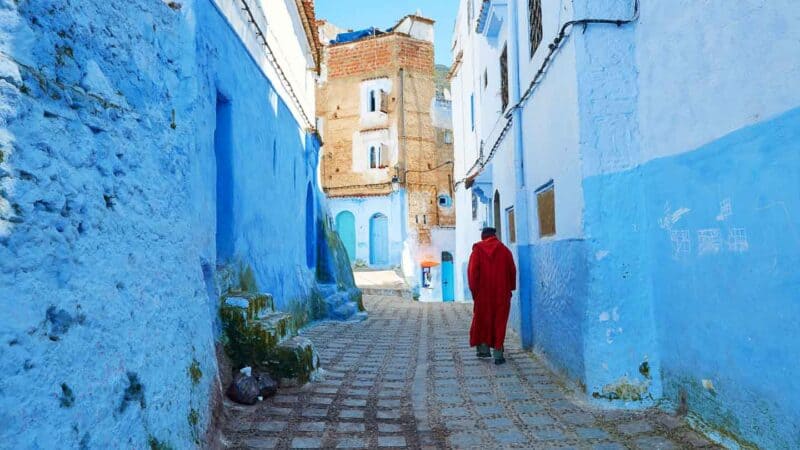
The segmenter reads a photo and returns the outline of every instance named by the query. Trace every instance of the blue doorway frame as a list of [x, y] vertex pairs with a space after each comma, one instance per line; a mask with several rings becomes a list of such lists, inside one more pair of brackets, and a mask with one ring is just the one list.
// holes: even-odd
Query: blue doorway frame
[[455, 298], [454, 273], [453, 257], [451, 253], [447, 252], [442, 252], [441, 256], [442, 260], [441, 270], [442, 296], [442, 302], [454, 302]]
[[388, 254], [388, 217], [380, 213], [377, 213], [370, 218], [370, 265], [380, 267], [389, 265]]
[[356, 240], [355, 217], [353, 213], [349, 211], [341, 211], [336, 217], [336, 229], [348, 254], [351, 264], [355, 262], [356, 256]]

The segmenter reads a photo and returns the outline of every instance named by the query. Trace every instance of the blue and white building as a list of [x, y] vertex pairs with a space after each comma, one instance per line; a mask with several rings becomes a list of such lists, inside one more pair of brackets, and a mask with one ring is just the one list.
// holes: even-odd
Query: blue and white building
[[464, 267], [482, 225], [495, 225], [516, 256], [520, 271], [520, 289], [514, 296], [512, 324], [525, 346], [542, 354], [599, 406], [636, 408], [656, 404], [688, 410], [693, 423], [721, 441], [775, 448], [798, 448], [800, 385], [794, 381], [800, 374], [800, 334], [794, 325], [800, 317], [798, 259], [800, 252], [800, 88], [800, 5], [790, 0], [735, 2], [572, 0], [461, 0], [453, 45], [455, 63], [453, 69], [456, 201], [469, 206], [457, 212], [457, 292], [468, 297]]
[[324, 144], [320, 169], [321, 183], [327, 195], [334, 223], [355, 267], [376, 270], [397, 269], [422, 301], [453, 301], [453, 249], [455, 229], [455, 205], [453, 201], [451, 104], [443, 87], [438, 93], [435, 81], [433, 43], [433, 20], [410, 14], [385, 31], [375, 28], [346, 32], [329, 23], [321, 25], [321, 37], [324, 44], [318, 94], [318, 122]]

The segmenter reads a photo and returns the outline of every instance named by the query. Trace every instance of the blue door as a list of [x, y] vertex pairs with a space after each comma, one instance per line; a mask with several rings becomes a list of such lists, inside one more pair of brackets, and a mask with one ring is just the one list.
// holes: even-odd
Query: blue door
[[336, 229], [343, 243], [349, 257], [351, 264], [355, 261], [356, 242], [355, 225], [355, 218], [353, 213], [348, 211], [343, 211], [338, 214], [336, 218]]
[[388, 219], [385, 215], [378, 213], [373, 216], [370, 220], [370, 265], [375, 266], [386, 266], [389, 264], [388, 255]]
[[453, 256], [448, 252], [442, 252], [442, 272], [441, 276], [442, 282], [442, 298], [443, 302], [454, 302], [454, 275]]

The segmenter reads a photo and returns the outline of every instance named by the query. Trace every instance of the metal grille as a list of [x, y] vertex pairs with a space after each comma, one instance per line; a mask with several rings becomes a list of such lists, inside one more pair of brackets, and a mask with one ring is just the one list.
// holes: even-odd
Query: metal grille
[[541, 43], [543, 36], [542, 19], [541, 4], [541, 0], [528, 0], [529, 18], [529, 30], [530, 52], [530, 57], [534, 56], [535, 52]]
[[508, 105], [509, 101], [508, 74], [508, 56], [507, 47], [508, 46], [504, 47], [500, 58], [501, 92], [502, 110], [505, 111]]

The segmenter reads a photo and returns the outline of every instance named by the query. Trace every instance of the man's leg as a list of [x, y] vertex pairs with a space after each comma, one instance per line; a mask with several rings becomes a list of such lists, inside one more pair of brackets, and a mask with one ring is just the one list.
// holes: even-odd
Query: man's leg
[[496, 365], [500, 365], [505, 363], [506, 361], [504, 357], [504, 349], [502, 348], [500, 349], [492, 349], [492, 351], [494, 358], [494, 362]]
[[491, 356], [490, 350], [488, 345], [486, 344], [479, 344], [477, 347], [477, 357], [482, 358], [487, 358]]

